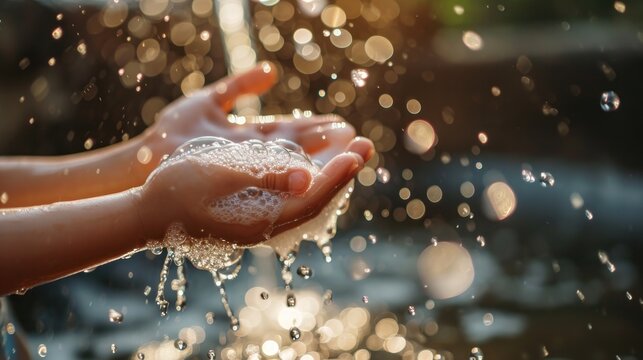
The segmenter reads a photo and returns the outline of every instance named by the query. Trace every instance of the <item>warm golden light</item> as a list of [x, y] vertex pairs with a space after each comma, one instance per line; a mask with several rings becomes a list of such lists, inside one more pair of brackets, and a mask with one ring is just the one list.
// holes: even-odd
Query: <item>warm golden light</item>
[[485, 213], [490, 219], [502, 221], [512, 215], [515, 210], [517, 201], [514, 193], [510, 186], [503, 182], [499, 181], [488, 186], [484, 192], [484, 207]]
[[434, 145], [436, 138], [435, 132], [431, 124], [423, 120], [416, 120], [411, 122], [407, 128], [405, 134], [405, 141], [404, 143], [407, 150], [416, 154], [423, 154], [430, 150], [430, 148]]
[[429, 295], [438, 299], [444, 299], [454, 297], [463, 293], [469, 288], [473, 281], [474, 277], [474, 270], [473, 263], [468, 251], [460, 245], [452, 242], [443, 241], [427, 247], [420, 255], [417, 262], [417, 266], [420, 277], [426, 286], [426, 289]]

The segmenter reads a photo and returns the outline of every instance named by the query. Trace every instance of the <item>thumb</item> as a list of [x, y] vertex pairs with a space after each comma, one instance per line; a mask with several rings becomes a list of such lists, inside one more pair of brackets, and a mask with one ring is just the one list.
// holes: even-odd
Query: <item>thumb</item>
[[266, 189], [288, 192], [295, 194], [301, 194], [308, 190], [312, 181], [312, 175], [305, 169], [293, 168], [283, 173], [270, 173], [265, 175], [260, 181], [260, 187]]

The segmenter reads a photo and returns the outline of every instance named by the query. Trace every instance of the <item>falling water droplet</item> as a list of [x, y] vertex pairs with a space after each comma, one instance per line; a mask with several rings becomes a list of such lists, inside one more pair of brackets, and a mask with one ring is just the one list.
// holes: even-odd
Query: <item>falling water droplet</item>
[[471, 31], [466, 31], [463, 33], [462, 40], [463, 42], [466, 47], [473, 51], [477, 51], [482, 49], [484, 45], [483, 39], [482, 39], [480, 35], [475, 32]]
[[522, 180], [528, 183], [532, 183], [535, 182], [535, 177], [531, 171], [526, 169], [523, 169], [521, 173]]
[[543, 357], [548, 357], [549, 353], [548, 349], [543, 345], [541, 350], [542, 352]]
[[540, 175], [539, 180], [542, 186], [545, 187], [553, 187], [555, 183], [555, 179], [551, 173], [547, 172], [541, 172]]
[[416, 315], [416, 311], [414, 306], [410, 305], [407, 310], [408, 312], [411, 316], [415, 316]]
[[289, 293], [288, 295], [287, 293], [286, 303], [288, 307], [292, 307], [296, 306], [296, 298], [294, 294], [293, 293]]
[[471, 350], [469, 360], [482, 360], [485, 358], [481, 349], [477, 347], [473, 347]]
[[603, 111], [607, 112], [611, 112], [617, 110], [620, 106], [621, 103], [620, 98], [614, 91], [608, 91], [601, 94], [600, 105]]
[[369, 300], [368, 296], [364, 296], [366, 295], [362, 296], [362, 301], [363, 303], [368, 304]]
[[60, 27], [56, 27], [52, 32], [52, 38], [57, 40], [61, 38], [63, 34], [63, 29]]
[[208, 312], [205, 314], [206, 322], [208, 325], [212, 325], [214, 323], [215, 315], [213, 312]]
[[433, 236], [434, 237], [431, 237], [430, 241], [432, 246], [436, 246], [438, 245], [438, 241], [437, 237]]
[[608, 271], [613, 272], [615, 272], [616, 268], [615, 266], [610, 260], [607, 254], [603, 251], [599, 251], [598, 254], [599, 261], [603, 264], [607, 266]]
[[269, 297], [269, 293], [264, 291], [265, 292], [261, 292], [260, 296], [263, 300], [267, 300]]
[[362, 87], [366, 85], [366, 79], [368, 78], [369, 74], [367, 70], [363, 69], [355, 69], [351, 71], [351, 79], [355, 87]]
[[146, 296], [148, 296], [151, 292], [151, 288], [150, 286], [146, 286], [144, 289], [143, 295], [144, 294]]
[[480, 235], [479, 235], [476, 237], [476, 241], [481, 245], [479, 246], [484, 247], [486, 244], [484, 236]]
[[384, 168], [381, 167], [376, 170], [377, 179], [380, 183], [385, 184], [389, 182], [390, 180], [390, 171], [385, 168]]
[[184, 350], [187, 348], [187, 344], [184, 340], [180, 339], [176, 339], [174, 343], [175, 348], [179, 350]]
[[576, 289], [576, 294], [580, 301], [583, 302], [584, 302], [585, 298], [585, 296], [579, 288], [577, 291]]
[[234, 315], [230, 317], [230, 329], [235, 332], [239, 330], [240, 328], [240, 324], [239, 319], [235, 316]]
[[41, 343], [38, 347], [38, 355], [43, 358], [47, 356], [47, 349], [46, 345], [42, 344]]
[[300, 329], [296, 327], [292, 327], [289, 332], [290, 337], [292, 341], [296, 341], [300, 339], [301, 335], [301, 333]]
[[305, 265], [300, 265], [297, 270], [297, 274], [304, 279], [309, 279], [313, 276], [313, 272], [311, 268], [310, 267]]
[[113, 323], [118, 323], [120, 324], [123, 320], [123, 314], [114, 309], [109, 309], [108, 313], [109, 321]]
[[333, 300], [333, 294], [332, 290], [329, 289], [325, 291], [322, 297], [324, 304], [326, 305], [330, 304]]
[[145, 354], [141, 352], [137, 353], [137, 359], [140, 360], [144, 360], [145, 358]]
[[585, 215], [588, 220], [592, 220], [594, 216], [592, 212], [590, 210], [586, 209], [585, 211]]
[[117, 352], [118, 348], [116, 344], [112, 343], [110, 347], [112, 354], [115, 354]]
[[332, 248], [330, 242], [323, 244], [320, 248], [324, 257], [326, 263], [330, 263], [332, 260]]
[[212, 360], [216, 359], [216, 355], [215, 350], [211, 349], [208, 352], [208, 360]]
[[377, 243], [377, 239], [376, 235], [372, 234], [368, 235], [368, 238], [371, 243], [371, 244], [375, 244]]

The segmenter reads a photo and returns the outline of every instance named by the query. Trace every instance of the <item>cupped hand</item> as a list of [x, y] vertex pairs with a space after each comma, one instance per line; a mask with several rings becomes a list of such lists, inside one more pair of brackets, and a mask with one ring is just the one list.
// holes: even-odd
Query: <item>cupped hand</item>
[[[205, 238], [209, 237], [223, 239], [242, 245], [252, 245], [264, 241], [269, 228], [276, 228], [282, 231], [298, 222], [310, 218], [320, 211], [336, 192], [349, 182], [362, 167], [364, 161], [361, 155], [351, 152], [346, 152], [335, 157], [313, 178], [307, 170], [299, 168], [291, 168], [283, 173], [270, 173], [260, 178], [222, 166], [209, 164], [190, 156], [178, 159], [163, 166], [153, 173], [139, 192], [138, 211], [146, 237], [150, 239], [161, 239], [170, 225], [174, 223], [181, 223], [189, 235], [196, 238]], [[264, 218], [248, 224], [231, 224], [216, 218], [210, 207], [216, 200], [238, 192], [249, 187], [287, 192], [293, 196], [287, 198], [284, 208], [274, 224]], [[354, 142], [362, 142], [367, 140], [357, 140]]]
[[292, 168], [282, 173], [269, 173], [260, 178], [222, 166], [210, 164], [189, 156], [172, 161], [161, 167], [151, 175], [141, 189], [138, 204], [138, 211], [146, 236], [150, 239], [162, 239], [167, 228], [173, 223], [181, 223], [190, 235], [197, 238], [209, 236], [243, 242], [255, 242], [271, 224], [265, 221], [258, 221], [248, 226], [223, 223], [214, 217], [210, 205], [217, 200], [250, 187], [286, 192], [296, 195], [304, 192], [309, 188], [312, 177], [306, 169]]
[[236, 123], [230, 122], [227, 115], [232, 108], [235, 100], [240, 96], [248, 94], [260, 94], [270, 89], [277, 80], [277, 70], [271, 63], [265, 62], [243, 74], [227, 77], [170, 104], [160, 113], [156, 122], [144, 133], [144, 142], [159, 155], [170, 154], [180, 145], [193, 138], [204, 136], [216, 136], [225, 138], [235, 142], [252, 139], [267, 141], [281, 138], [293, 141], [301, 145], [305, 151], [314, 158], [326, 163], [334, 156], [346, 150], [348, 145], [355, 136], [355, 129], [340, 117], [335, 115], [317, 115], [296, 117], [291, 115], [264, 116], [243, 118]]

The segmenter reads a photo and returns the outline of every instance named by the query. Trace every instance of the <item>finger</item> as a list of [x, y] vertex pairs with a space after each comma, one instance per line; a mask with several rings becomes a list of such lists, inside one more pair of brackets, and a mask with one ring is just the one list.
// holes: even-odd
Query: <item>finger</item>
[[310, 154], [316, 159], [327, 162], [333, 157], [345, 151], [355, 135], [355, 129], [349, 124], [345, 122], [335, 122], [317, 126], [302, 132], [296, 135], [296, 141], [303, 147], [306, 152]]
[[288, 138], [285, 133], [291, 134], [296, 134], [304, 131], [310, 128], [328, 123], [338, 122], [342, 122], [345, 120], [341, 117], [333, 114], [315, 115], [308, 117], [302, 117], [289, 114], [279, 114], [277, 115], [272, 115], [250, 116], [245, 117], [246, 124], [253, 125], [262, 133], [268, 135], [274, 132], [279, 132], [284, 133], [277, 136], [283, 138]]
[[205, 89], [210, 92], [212, 100], [225, 112], [229, 112], [232, 108], [236, 99], [242, 95], [251, 94], [260, 94], [270, 89], [277, 82], [277, 69], [271, 62], [264, 62], [256, 67], [244, 73], [227, 77], [216, 82]]
[[344, 153], [333, 158], [314, 179], [311, 188], [301, 197], [289, 199], [284, 208], [275, 228], [276, 232], [282, 232], [291, 227], [316, 215], [337, 193], [337, 192], [349, 182], [363, 166], [362, 158], [358, 154], [350, 153]]
[[373, 142], [369, 139], [364, 137], [355, 137], [349, 144], [346, 149], [346, 151], [355, 153], [359, 154], [362, 158], [364, 162], [369, 161], [375, 153], [374, 146]]
[[337, 149], [333, 155], [336, 155], [344, 151], [347, 145], [353, 137], [354, 133], [353, 129], [349, 127], [345, 127], [346, 123], [334, 123], [313, 128], [297, 135], [296, 140], [305, 150], [308, 153], [314, 156], [323, 150], [331, 147]]
[[284, 173], [269, 173], [260, 179], [260, 183], [259, 187], [266, 189], [289, 192], [295, 194], [300, 194], [305, 192], [309, 188], [312, 181], [312, 176], [306, 169], [293, 168]]

